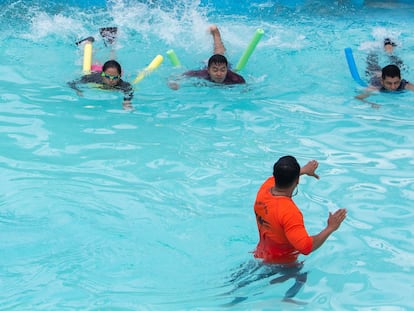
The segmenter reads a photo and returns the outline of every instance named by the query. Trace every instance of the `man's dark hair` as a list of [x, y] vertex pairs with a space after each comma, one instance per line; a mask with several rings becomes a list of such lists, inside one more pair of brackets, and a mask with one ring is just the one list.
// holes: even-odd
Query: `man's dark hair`
[[273, 170], [273, 174], [277, 187], [284, 189], [289, 187], [296, 181], [300, 174], [300, 166], [296, 159], [292, 156], [284, 156], [279, 159], [274, 165]]
[[396, 77], [401, 78], [401, 73], [399, 68], [398, 67], [398, 66], [392, 64], [385, 66], [382, 70], [382, 79], [384, 79], [387, 77], [393, 78]]
[[212, 56], [211, 56], [208, 62], [208, 68], [213, 64], [225, 64], [227, 68], [228, 65], [228, 62], [225, 56], [224, 56], [220, 54], [216, 54]]
[[119, 74], [121, 75], [122, 71], [121, 66], [117, 61], [113, 60], [108, 60], [110, 61], [105, 62], [102, 68], [102, 70], [103, 72], [107, 70], [109, 68], [116, 68]]
[[385, 38], [384, 41], [384, 47], [387, 45], [393, 45], [391, 46], [395, 47], [398, 45], [389, 38]]

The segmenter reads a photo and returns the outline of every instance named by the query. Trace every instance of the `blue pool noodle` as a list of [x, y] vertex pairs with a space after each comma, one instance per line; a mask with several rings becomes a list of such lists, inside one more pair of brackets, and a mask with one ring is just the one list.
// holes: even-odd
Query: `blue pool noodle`
[[368, 86], [367, 85], [360, 77], [357, 69], [356, 66], [352, 51], [352, 49], [348, 47], [344, 49], [346, 58], [350, 72], [354, 80], [360, 85], [364, 87]]

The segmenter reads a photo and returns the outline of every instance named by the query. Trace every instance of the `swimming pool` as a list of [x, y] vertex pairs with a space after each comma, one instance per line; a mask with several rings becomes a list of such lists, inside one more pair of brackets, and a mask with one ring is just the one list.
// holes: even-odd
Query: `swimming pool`
[[[362, 89], [350, 77], [343, 49], [350, 46], [362, 77], [368, 50], [377, 48], [385, 36], [394, 37], [399, 46], [396, 51], [411, 69], [414, 65], [413, 6], [405, 1], [391, 2], [366, 1], [363, 6], [304, 0], [302, 4], [260, 1], [233, 11], [213, 2], [164, 1], [159, 5], [142, 1], [117, 0], [103, 6], [97, 1], [75, 3], [2, 1], [1, 26], [0, 126], [1, 130], [0, 265], [0, 310], [408, 310], [412, 309], [414, 254], [412, 249], [414, 184], [413, 171], [413, 124], [414, 98], [412, 93], [372, 96], [381, 108], [375, 109], [352, 98]], [[314, 235], [324, 227], [328, 212], [344, 206], [348, 209], [348, 219], [318, 251], [304, 258], [304, 269], [309, 272], [307, 283], [295, 297], [297, 304], [282, 302], [282, 297], [293, 282], [270, 285], [267, 278], [233, 291], [232, 275], [251, 262], [258, 237], [253, 210], [253, 203], [259, 186], [270, 175], [274, 161], [284, 154], [294, 154], [303, 165], [310, 159], [318, 159], [320, 179], [302, 178], [296, 202], [303, 212], [309, 232]], [[120, 94], [94, 90], [85, 91], [85, 97], [78, 97], [65, 83], [81, 75], [82, 53], [74, 44], [77, 39], [92, 35], [96, 37], [94, 56], [102, 62], [109, 53], [99, 39], [98, 28], [113, 24], [120, 29], [117, 56], [124, 68], [124, 75], [130, 80], [156, 56], [174, 48], [184, 68], [173, 68], [166, 57], [159, 68], [137, 85], [133, 111], [122, 110]], [[266, 31], [242, 73], [248, 82], [246, 86], [208, 88], [187, 84], [176, 92], [165, 86], [169, 76], [200, 65], [210, 56], [212, 42], [205, 30], [210, 23], [217, 23], [221, 30], [229, 59], [235, 64], [258, 27]], [[237, 297], [244, 297], [232, 307], [227, 304]], [[407, 80], [414, 80], [413, 73], [402, 72]]]

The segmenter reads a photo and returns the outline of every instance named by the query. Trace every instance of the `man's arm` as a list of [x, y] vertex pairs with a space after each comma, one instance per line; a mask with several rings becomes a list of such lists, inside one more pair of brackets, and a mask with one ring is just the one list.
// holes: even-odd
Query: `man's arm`
[[413, 84], [409, 82], [408, 82], [405, 87], [405, 88], [409, 90], [414, 91], [414, 84]]
[[178, 90], [180, 87], [180, 83], [186, 79], [187, 78], [197, 78], [202, 79], [209, 80], [209, 76], [206, 68], [204, 69], [194, 70], [190, 70], [185, 72], [181, 75], [170, 78], [167, 83], [169, 87], [173, 90]]
[[226, 50], [222, 41], [221, 36], [221, 35], [217, 26], [215, 25], [211, 25], [209, 28], [211, 35], [212, 33], [214, 45], [213, 53], [215, 54], [219, 54], [224, 55]]
[[319, 248], [327, 239], [332, 233], [338, 229], [340, 225], [346, 217], [346, 213], [347, 213], [346, 209], [339, 209], [334, 213], [329, 212], [328, 223], [326, 227], [326, 228], [322, 230], [319, 234], [312, 236], [313, 243], [312, 248], [312, 252]]
[[367, 100], [365, 99], [368, 98], [371, 94], [372, 92], [377, 90], [379, 89], [375, 88], [369, 87], [362, 93], [354, 97], [357, 99], [372, 106], [372, 108], [378, 108], [381, 106], [378, 104], [374, 103]]
[[168, 79], [167, 84], [168, 85], [170, 89], [174, 90], [178, 90], [180, 87], [180, 82], [186, 77], [186, 73], [184, 73], [178, 76], [177, 75], [173, 76]]

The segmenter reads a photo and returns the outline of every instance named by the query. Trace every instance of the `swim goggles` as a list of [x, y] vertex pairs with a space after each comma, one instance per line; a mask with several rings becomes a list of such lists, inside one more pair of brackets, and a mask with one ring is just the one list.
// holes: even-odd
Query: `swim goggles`
[[122, 76], [118, 75], [114, 76], [107, 74], [103, 72], [102, 71], [101, 76], [106, 78], [112, 81], [113, 80], [121, 79], [119, 78]]

